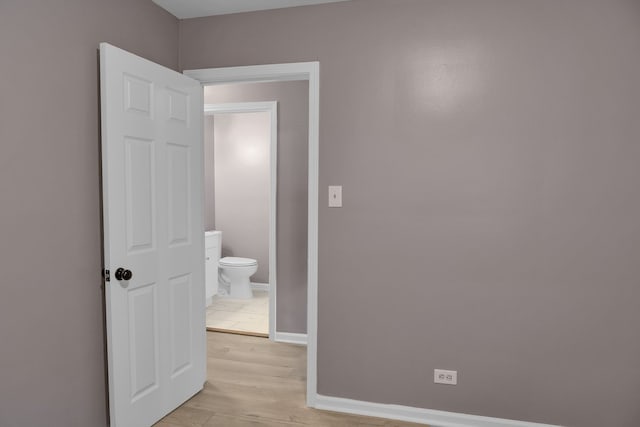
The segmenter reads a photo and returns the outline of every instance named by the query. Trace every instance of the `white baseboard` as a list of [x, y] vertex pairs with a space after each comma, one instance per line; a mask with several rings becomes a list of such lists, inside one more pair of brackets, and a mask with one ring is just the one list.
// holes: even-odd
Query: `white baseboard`
[[302, 345], [307, 345], [307, 334], [293, 333], [280, 332], [276, 332], [274, 341], [278, 342], [295, 344]]
[[254, 290], [265, 291], [269, 291], [269, 284], [267, 283], [261, 283], [251, 282], [251, 289]]
[[544, 424], [488, 417], [405, 406], [375, 403], [320, 395], [316, 395], [314, 407], [318, 409], [397, 420], [422, 424], [426, 424], [432, 427], [560, 427]]

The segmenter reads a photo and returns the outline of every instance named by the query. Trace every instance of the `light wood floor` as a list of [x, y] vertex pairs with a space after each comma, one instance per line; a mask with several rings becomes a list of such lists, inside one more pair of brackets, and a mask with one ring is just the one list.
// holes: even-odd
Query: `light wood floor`
[[315, 410], [305, 407], [306, 373], [306, 347], [272, 342], [264, 338], [212, 332], [207, 332], [208, 348], [208, 380], [203, 390], [156, 424], [155, 427], [213, 427], [262, 426], [375, 426], [396, 427], [425, 426], [416, 424]]

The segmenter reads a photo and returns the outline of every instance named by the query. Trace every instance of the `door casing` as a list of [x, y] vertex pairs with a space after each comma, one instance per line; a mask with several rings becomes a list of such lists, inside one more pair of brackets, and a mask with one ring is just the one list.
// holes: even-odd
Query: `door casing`
[[307, 391], [306, 400], [308, 406], [315, 407], [317, 400], [317, 342], [318, 286], [318, 215], [319, 143], [319, 62], [292, 63], [185, 70], [184, 74], [201, 82], [203, 86], [219, 84], [258, 82], [289, 81], [309, 81], [308, 158], [308, 233], [307, 240], [308, 244], [307, 261]]
[[212, 115], [218, 113], [239, 113], [262, 112], [269, 113], [270, 117], [270, 143], [269, 141], [270, 161], [269, 236], [269, 338], [275, 342], [277, 331], [276, 324], [277, 276], [276, 272], [277, 264], [277, 235], [276, 231], [277, 223], [277, 160], [278, 130], [277, 101], [269, 101], [265, 102], [251, 102], [208, 104], [204, 104], [204, 112], [205, 116]]

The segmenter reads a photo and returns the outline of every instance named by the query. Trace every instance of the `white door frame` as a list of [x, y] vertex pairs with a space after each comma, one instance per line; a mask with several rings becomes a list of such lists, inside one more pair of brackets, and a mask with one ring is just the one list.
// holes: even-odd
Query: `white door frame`
[[318, 271], [318, 190], [319, 150], [319, 62], [304, 62], [300, 63], [277, 64], [188, 70], [183, 73], [199, 81], [204, 85], [251, 82], [282, 81], [294, 81], [307, 80], [309, 84], [308, 175], [308, 249], [307, 272], [307, 380], [307, 405], [315, 408], [317, 400], [317, 353]]
[[251, 102], [231, 103], [209, 104], [204, 104], [204, 112], [205, 116], [213, 115], [217, 113], [240, 113], [263, 112], [269, 113], [270, 117], [270, 190], [269, 223], [269, 339], [275, 340], [277, 331], [276, 326], [276, 315], [277, 277], [276, 273], [277, 239], [276, 227], [277, 223], [277, 137], [277, 101], [269, 101], [265, 102]]

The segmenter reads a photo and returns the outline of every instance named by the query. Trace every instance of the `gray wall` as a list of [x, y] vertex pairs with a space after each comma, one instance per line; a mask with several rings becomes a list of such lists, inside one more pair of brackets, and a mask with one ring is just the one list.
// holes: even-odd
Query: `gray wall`
[[[396, 0], [358, 0], [335, 4], [181, 21], [181, 67], [185, 69], [320, 60], [320, 100], [319, 327], [318, 381], [320, 394], [372, 401], [575, 426], [640, 426], [640, 341], [637, 334], [640, 323], [640, 226], [640, 119], [640, 3], [636, 0]], [[433, 368], [458, 369], [460, 383], [454, 387], [433, 385]], [[326, 208], [326, 187], [331, 184], [344, 184], [344, 208]]]
[[147, 0], [69, 0], [65, 2], [44, 0], [1, 0], [0, 6], [0, 194], [2, 201], [0, 211], [1, 236], [0, 243], [0, 423], [3, 427], [42, 426], [106, 426], [105, 357], [101, 279], [101, 234], [98, 72], [97, 48], [100, 41], [106, 41], [172, 68], [177, 68], [177, 20]]
[[[284, 82], [237, 84], [210, 86], [205, 88], [205, 103], [251, 102], [264, 101], [278, 101], [277, 228], [277, 289], [277, 332], [306, 333], [306, 314], [307, 282], [306, 276], [307, 248], [307, 199], [308, 151], [308, 84], [305, 80], [297, 82]], [[205, 191], [210, 192], [212, 187], [206, 187]], [[223, 245], [226, 238], [223, 233]]]
[[[227, 113], [214, 115], [214, 154], [213, 161], [215, 173], [215, 229], [223, 231], [222, 248], [222, 256], [232, 256], [252, 258], [258, 260], [258, 270], [251, 278], [252, 282], [269, 283], [269, 233], [271, 177], [270, 159], [271, 118], [269, 112], [253, 112], [249, 113]], [[211, 165], [210, 159], [205, 159], [205, 168]]]
[[[640, 348], [636, 328], [640, 321], [639, 213], [640, 107], [640, 4], [635, 0], [541, 0], [534, 2], [503, 0], [358, 0], [339, 4], [183, 21], [181, 29], [182, 68], [321, 60], [321, 188], [338, 183], [345, 185], [345, 208], [320, 210], [319, 390], [321, 394], [577, 426], [637, 426], [640, 422]], [[63, 4], [39, 0], [5, 0], [0, 3], [0, 53], [2, 67], [0, 114], [1, 278], [0, 319], [0, 425], [106, 425], [100, 238], [97, 42], [107, 41], [170, 67], [177, 67], [177, 21], [146, 0], [69, 0]], [[458, 387], [435, 387], [431, 382], [433, 367], [459, 369]]]
[[215, 230], [215, 170], [213, 162], [214, 158], [214, 128], [215, 124], [213, 115], [204, 115], [204, 156], [205, 160], [204, 175], [205, 182], [204, 187], [205, 191], [204, 198], [204, 222], [205, 230]]

